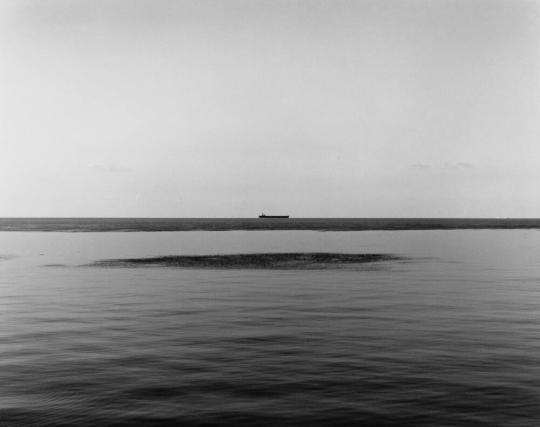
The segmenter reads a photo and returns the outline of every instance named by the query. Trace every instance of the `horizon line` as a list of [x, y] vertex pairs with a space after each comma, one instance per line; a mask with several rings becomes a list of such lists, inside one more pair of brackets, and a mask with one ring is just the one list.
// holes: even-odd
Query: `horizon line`
[[[259, 219], [259, 216], [241, 217], [232, 216], [230, 217], [198, 217], [150, 216], [146, 217], [130, 216], [0, 216], [0, 220], [7, 219]], [[463, 217], [443, 217], [405, 216], [395, 217], [385, 216], [375, 217], [371, 216], [367, 217], [355, 217], [345, 216], [341, 217], [335, 216], [324, 217], [310, 216], [302, 217], [304, 216], [293, 217], [289, 216], [288, 218], [277, 218], [282, 220], [299, 219], [435, 219], [440, 220], [479, 219], [486, 220], [490, 219], [497, 220], [507, 219], [526, 220], [538, 220], [540, 217], [508, 217], [504, 216], [486, 217], [479, 216]]]

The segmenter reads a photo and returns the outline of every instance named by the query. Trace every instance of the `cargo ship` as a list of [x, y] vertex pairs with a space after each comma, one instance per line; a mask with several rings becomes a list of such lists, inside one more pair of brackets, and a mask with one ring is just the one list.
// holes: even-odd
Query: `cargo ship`
[[289, 218], [289, 215], [265, 215], [263, 212], [260, 216], [259, 214], [259, 218]]

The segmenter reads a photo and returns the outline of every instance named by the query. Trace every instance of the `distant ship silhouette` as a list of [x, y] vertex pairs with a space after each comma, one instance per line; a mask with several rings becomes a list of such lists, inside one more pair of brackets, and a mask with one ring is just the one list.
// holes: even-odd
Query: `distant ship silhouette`
[[259, 218], [289, 218], [289, 215], [265, 215], [263, 212], [260, 216], [259, 214]]

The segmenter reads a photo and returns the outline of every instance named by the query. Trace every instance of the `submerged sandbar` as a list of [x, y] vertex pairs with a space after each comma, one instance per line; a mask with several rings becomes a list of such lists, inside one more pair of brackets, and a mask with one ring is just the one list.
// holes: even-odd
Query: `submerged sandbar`
[[369, 263], [388, 261], [402, 260], [403, 258], [395, 255], [387, 254], [357, 254], [335, 253], [254, 253], [250, 254], [204, 255], [180, 255], [143, 258], [112, 259], [100, 260], [92, 264], [92, 266], [113, 267], [139, 267], [151, 266], [193, 268], [226, 269], [335, 269]]

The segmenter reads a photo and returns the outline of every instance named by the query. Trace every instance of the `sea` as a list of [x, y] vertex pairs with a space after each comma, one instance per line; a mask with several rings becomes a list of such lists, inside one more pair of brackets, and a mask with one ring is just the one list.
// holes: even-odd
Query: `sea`
[[[0, 220], [0, 426], [218, 426], [540, 426], [540, 219], [204, 219], [4, 218]], [[322, 252], [341, 254], [381, 254], [393, 256], [351, 268], [313, 265], [309, 268], [218, 268], [205, 265], [184, 268], [172, 265], [108, 264], [99, 261], [169, 256]]]

